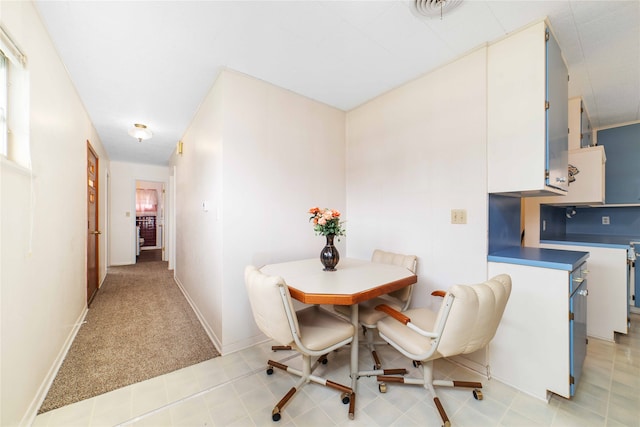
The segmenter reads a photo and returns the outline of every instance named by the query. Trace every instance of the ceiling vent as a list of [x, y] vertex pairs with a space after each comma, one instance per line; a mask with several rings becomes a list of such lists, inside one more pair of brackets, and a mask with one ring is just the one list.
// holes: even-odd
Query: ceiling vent
[[462, 0], [413, 0], [413, 10], [418, 16], [433, 17], [440, 17], [441, 19], [444, 14], [449, 12], [454, 9], [462, 3]]

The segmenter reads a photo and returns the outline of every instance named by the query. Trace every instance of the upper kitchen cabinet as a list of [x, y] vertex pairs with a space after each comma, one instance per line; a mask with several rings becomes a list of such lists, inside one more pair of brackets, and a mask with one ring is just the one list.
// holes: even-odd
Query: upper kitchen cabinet
[[541, 21], [488, 46], [488, 192], [519, 196], [565, 195], [568, 188], [568, 71], [559, 47], [546, 22]]
[[604, 146], [593, 146], [569, 151], [569, 164], [575, 168], [574, 177], [574, 181], [570, 182], [567, 194], [564, 196], [558, 196], [535, 198], [541, 202], [539, 203], [569, 206], [584, 205], [601, 205], [605, 203], [606, 185], [606, 164], [607, 160]]
[[593, 146], [592, 131], [590, 120], [582, 98], [578, 97], [569, 99], [568, 113], [569, 127], [568, 144], [569, 150], [573, 150], [586, 147]]

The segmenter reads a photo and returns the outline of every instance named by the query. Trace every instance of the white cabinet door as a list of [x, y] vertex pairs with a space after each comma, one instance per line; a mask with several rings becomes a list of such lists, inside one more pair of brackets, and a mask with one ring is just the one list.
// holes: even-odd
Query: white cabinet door
[[[595, 146], [572, 151], [569, 154], [569, 163], [577, 168], [579, 172], [575, 177], [575, 181], [570, 183], [568, 193], [563, 203], [566, 204], [604, 204], [605, 200], [605, 184], [606, 156], [603, 146]], [[560, 196], [555, 199], [561, 199]]]
[[568, 193], [564, 196], [557, 196], [536, 198], [536, 200], [543, 204], [553, 204], [563, 206], [586, 205], [599, 205], [604, 204], [605, 198], [606, 154], [605, 156], [604, 146], [596, 146], [569, 151], [569, 163], [577, 168], [579, 173], [575, 175], [575, 181], [569, 184]]

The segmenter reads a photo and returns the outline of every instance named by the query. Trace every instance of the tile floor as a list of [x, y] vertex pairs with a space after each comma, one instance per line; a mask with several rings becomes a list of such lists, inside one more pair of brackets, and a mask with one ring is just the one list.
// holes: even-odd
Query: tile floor
[[[265, 361], [270, 358], [295, 366], [300, 359], [289, 352], [272, 353], [269, 342], [236, 353], [217, 358], [40, 415], [36, 419], [33, 426], [271, 426], [289, 427], [332, 426], [441, 426], [441, 421], [426, 392], [420, 387], [389, 384], [387, 394], [380, 394], [375, 378], [360, 378], [355, 421], [347, 418], [347, 405], [341, 404], [338, 392], [313, 384], [305, 386], [285, 408], [279, 423], [271, 422], [271, 409], [294, 383], [294, 377], [278, 369], [271, 377], [265, 374]], [[439, 394], [454, 426], [640, 426], [640, 315], [633, 314], [631, 334], [620, 336], [616, 344], [590, 338], [582, 379], [575, 397], [570, 400], [554, 396], [548, 404], [524, 394], [495, 380], [487, 381], [470, 371], [447, 361], [436, 361], [436, 378], [453, 377], [460, 380], [483, 381], [484, 401], [476, 401], [467, 389], [446, 390]], [[328, 364], [319, 367], [316, 373], [348, 385], [348, 349], [330, 354]], [[415, 373], [409, 362], [387, 345], [379, 349], [385, 367], [406, 367]], [[371, 364], [369, 352], [361, 351], [361, 362], [365, 367]]]

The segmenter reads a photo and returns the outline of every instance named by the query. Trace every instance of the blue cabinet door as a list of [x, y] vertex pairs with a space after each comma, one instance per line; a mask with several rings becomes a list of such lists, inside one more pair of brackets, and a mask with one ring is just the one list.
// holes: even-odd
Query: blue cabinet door
[[[571, 396], [575, 396], [575, 391], [581, 375], [586, 354], [587, 344], [587, 281], [586, 277], [573, 293], [570, 298], [570, 311], [571, 315], [570, 322], [570, 374], [573, 380], [571, 384], [570, 391]], [[576, 281], [581, 279], [580, 268], [571, 273], [570, 279], [574, 285]]]
[[606, 204], [640, 204], [640, 170], [639, 166], [640, 158], [640, 123], [633, 124], [597, 131], [597, 144], [605, 146], [606, 158], [606, 173], [605, 184]]
[[[640, 307], [640, 265], [639, 263], [640, 259], [636, 259], [634, 263], [634, 306], [636, 307]], [[629, 275], [630, 271], [628, 271]]]
[[560, 47], [552, 34], [547, 29], [548, 39], [546, 43], [546, 72], [547, 76], [546, 97], [548, 103], [546, 113], [546, 155], [546, 168], [548, 175], [545, 179], [546, 185], [568, 191], [568, 185], [568, 73], [566, 65], [562, 57]]

